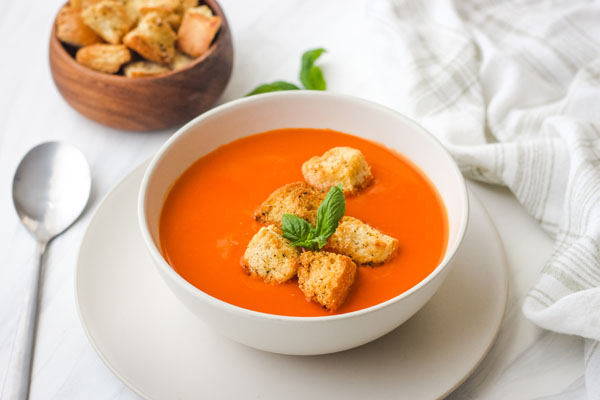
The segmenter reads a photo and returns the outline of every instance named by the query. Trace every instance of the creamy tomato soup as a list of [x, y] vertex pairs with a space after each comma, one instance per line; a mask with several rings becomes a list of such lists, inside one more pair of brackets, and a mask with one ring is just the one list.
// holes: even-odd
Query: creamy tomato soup
[[431, 273], [442, 260], [446, 249], [448, 230], [445, 208], [435, 188], [418, 168], [398, 153], [374, 142], [331, 130], [295, 128], [271, 131], [246, 137], [220, 147], [195, 162], [176, 182], [167, 197], [161, 214], [159, 231], [161, 250], [167, 261], [183, 278], [202, 291], [228, 303], [255, 311], [288, 316], [321, 316], [333, 314], [317, 304], [307, 300], [294, 280], [281, 284], [269, 284], [249, 275], [240, 262], [249, 241], [262, 225], [254, 220], [254, 211], [276, 189], [288, 183], [303, 180], [301, 166], [305, 161], [334, 147], [347, 146], [360, 150], [371, 167], [374, 179], [372, 184], [357, 195], [346, 197], [346, 215], [355, 217], [399, 241], [399, 251], [392, 260], [380, 266], [360, 266], [355, 282], [345, 302], [335, 314], [345, 313], [369, 307], [390, 299], [410, 289]]

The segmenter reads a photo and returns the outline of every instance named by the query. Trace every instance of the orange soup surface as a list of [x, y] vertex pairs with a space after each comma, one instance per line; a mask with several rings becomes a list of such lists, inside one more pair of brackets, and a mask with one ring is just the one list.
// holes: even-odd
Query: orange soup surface
[[295, 279], [282, 284], [267, 284], [258, 278], [249, 276], [240, 263], [248, 243], [261, 226], [253, 217], [255, 209], [276, 189], [286, 184], [303, 180], [301, 166], [305, 161], [334, 147], [346, 146], [361, 150], [371, 167], [374, 179], [370, 186], [355, 196], [346, 196], [346, 213], [399, 240], [399, 252], [390, 262], [377, 267], [361, 266], [346, 302], [337, 310], [336, 314], [351, 312], [372, 306], [390, 299], [410, 289], [430, 274], [443, 258], [447, 242], [447, 219], [445, 209], [436, 190], [420, 170], [398, 153], [383, 146], [354, 136], [330, 130], [296, 128], [271, 131], [246, 137], [220, 147], [195, 162], [175, 183], [164, 204], [160, 221], [159, 235], [163, 254], [168, 262], [183, 278], [202, 291], [228, 303], [255, 311], [288, 316], [323, 316], [333, 314], [316, 303], [306, 300]]

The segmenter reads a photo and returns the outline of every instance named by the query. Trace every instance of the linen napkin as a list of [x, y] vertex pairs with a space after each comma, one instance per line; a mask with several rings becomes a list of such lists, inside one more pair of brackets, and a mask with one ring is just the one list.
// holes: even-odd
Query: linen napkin
[[380, 73], [372, 75], [374, 80], [393, 95], [392, 106], [416, 119], [438, 137], [450, 151], [467, 177], [490, 183], [506, 185], [528, 211], [556, 241], [555, 250], [523, 304], [523, 313], [542, 328], [585, 337], [586, 388], [589, 399], [600, 399], [600, 8], [600, 4], [577, 0], [531, 1], [386, 0], [371, 2], [367, 12], [371, 48], [377, 58], [389, 61], [378, 66]]

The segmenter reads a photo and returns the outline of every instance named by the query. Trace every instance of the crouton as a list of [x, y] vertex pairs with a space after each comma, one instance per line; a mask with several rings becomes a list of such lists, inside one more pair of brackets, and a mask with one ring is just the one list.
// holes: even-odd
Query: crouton
[[211, 9], [206, 5], [200, 5], [202, 6], [194, 7], [188, 7], [191, 13], [197, 13], [207, 17], [208, 18], [214, 15]]
[[69, 0], [69, 5], [74, 9], [81, 10], [86, 8], [103, 0]]
[[340, 222], [336, 231], [329, 239], [325, 249], [330, 251], [348, 256], [356, 263], [360, 265], [376, 265], [384, 263], [388, 261], [395, 255], [398, 248], [398, 240], [382, 233], [376, 229], [357, 219], [349, 216], [344, 216]]
[[81, 19], [80, 11], [69, 6], [64, 6], [58, 14], [56, 21], [56, 33], [59, 40], [72, 46], [81, 47], [101, 42], [100, 37], [90, 28], [84, 23], [82, 17]]
[[123, 45], [101, 44], [93, 44], [79, 49], [76, 54], [76, 60], [80, 63], [88, 67], [101, 72], [110, 73], [116, 73], [120, 68], [124, 64], [131, 60], [131, 55], [128, 49]]
[[176, 33], [179, 29], [182, 21], [182, 15], [181, 15], [177, 13], [171, 13], [167, 15], [166, 14], [166, 19], [169, 24]]
[[124, 44], [138, 53], [147, 59], [164, 65], [168, 65], [173, 61], [175, 54], [175, 45], [176, 35], [169, 24], [161, 14], [157, 12], [150, 12], [142, 17], [137, 27], [127, 34], [124, 38]]
[[[198, 0], [181, 0], [178, 8], [177, 11], [179, 14], [183, 15], [187, 9], [198, 6]], [[212, 10], [211, 13], [212, 15]]]
[[321, 156], [316, 156], [305, 162], [302, 166], [302, 172], [305, 179], [310, 185], [322, 190], [326, 190], [341, 183], [345, 194], [354, 194], [368, 186], [372, 182], [372, 178], [371, 170], [362, 153], [358, 150], [347, 147], [337, 147], [329, 150]]
[[168, 68], [156, 63], [147, 61], [139, 61], [128, 64], [124, 68], [124, 75], [128, 77], [146, 77], [153, 76], [170, 72]]
[[124, 35], [128, 32], [134, 23], [131, 19], [124, 5], [119, 2], [110, 0], [105, 0], [85, 8], [81, 13], [84, 22], [101, 37], [107, 42], [114, 44], [119, 44]]
[[154, 11], [162, 12], [171, 13], [176, 11], [180, 5], [180, 0], [137, 0], [139, 9], [142, 14]]
[[270, 224], [281, 226], [283, 214], [292, 214], [304, 219], [314, 225], [316, 224], [317, 212], [318, 208], [325, 197], [324, 193], [310, 186], [304, 182], [295, 182], [284, 186], [274, 191], [261, 205], [255, 213], [255, 219], [261, 223]]
[[190, 8], [186, 10], [180, 27], [178, 32], [179, 36], [177, 41], [177, 45], [180, 50], [189, 55], [195, 57], [199, 57], [208, 50], [212, 41], [221, 25], [221, 21], [220, 17], [212, 15], [212, 11], [205, 6]]
[[242, 259], [242, 263], [251, 275], [261, 277], [266, 283], [281, 283], [293, 278], [296, 274], [299, 264], [299, 257], [300, 253], [298, 249], [290, 245], [288, 241], [279, 234], [276, 227], [272, 226], [268, 227], [262, 227], [254, 236], [249, 243]]
[[141, 13], [139, 7], [140, 7], [139, 3], [143, 0], [119, 0], [124, 3], [123, 4], [131, 21], [132, 21], [133, 25], [136, 25], [139, 20], [141, 16]]
[[179, 51], [176, 52], [171, 68], [174, 70], [177, 70], [182, 69], [194, 62], [194, 59]]
[[330, 311], [335, 311], [344, 303], [356, 277], [357, 267], [355, 263], [347, 256], [322, 251], [320, 252], [305, 252], [300, 255], [300, 265], [297, 271], [299, 287], [305, 295], [307, 299], [315, 301]]

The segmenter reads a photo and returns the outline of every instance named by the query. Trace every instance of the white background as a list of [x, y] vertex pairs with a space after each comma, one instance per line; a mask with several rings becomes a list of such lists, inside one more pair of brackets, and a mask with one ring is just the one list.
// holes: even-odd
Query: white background
[[[92, 211], [104, 195], [134, 167], [151, 156], [176, 128], [161, 132], [143, 133], [124, 132], [102, 126], [81, 116], [67, 105], [54, 87], [48, 64], [48, 41], [53, 18], [62, 3], [58, 0], [27, 2], [16, 0], [0, 0], [0, 382], [4, 376], [24, 295], [30, 276], [35, 244], [16, 218], [11, 199], [12, 176], [21, 157], [34, 145], [47, 140], [64, 140], [80, 148], [90, 163], [93, 179], [92, 199], [82, 219], [50, 246], [44, 280], [31, 393], [32, 399], [136, 399], [136, 395], [116, 378], [97, 356], [85, 336], [78, 319], [74, 301], [73, 278], [78, 247]], [[521, 301], [552, 249], [551, 241], [505, 189], [476, 184], [470, 186], [484, 202], [497, 225], [507, 253], [510, 281], [509, 305], [496, 343], [480, 367], [450, 398], [523, 399], [584, 399], [582, 341], [578, 338], [555, 334], [537, 328], [523, 317], [520, 310]], [[324, 46], [328, 51], [322, 62], [330, 90], [360, 96], [385, 104], [394, 96], [383, 88], [372, 88], [368, 77], [377, 74], [377, 65], [387, 60], [366, 59], [354, 39], [361, 35], [369, 2], [301, 0], [288, 1], [264, 0], [222, 0], [234, 37], [235, 61], [232, 79], [219, 103], [238, 98], [261, 82], [278, 79], [297, 81], [300, 54], [308, 48]], [[250, 397], [260, 397], [259, 387]]]

